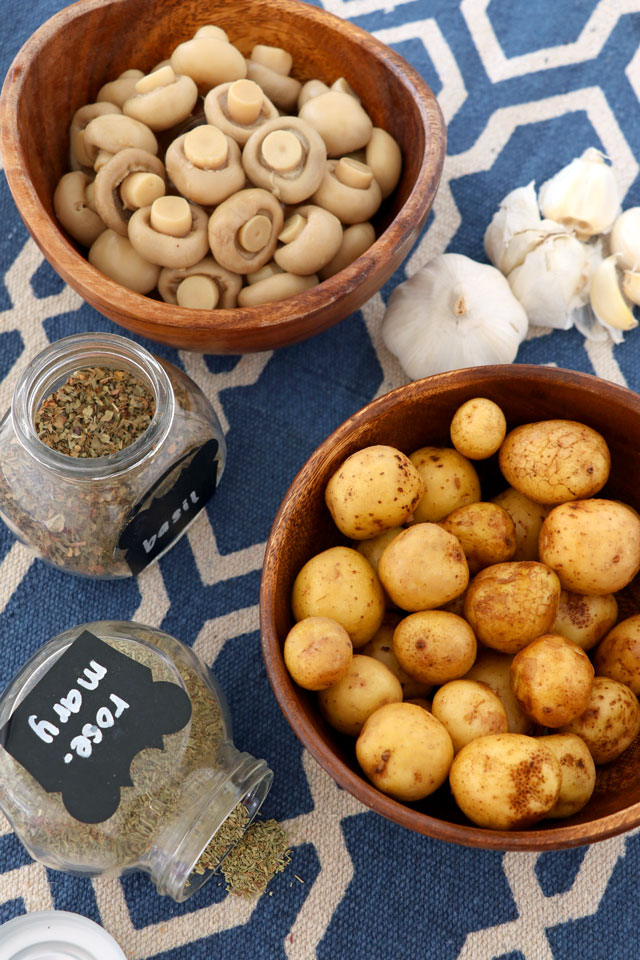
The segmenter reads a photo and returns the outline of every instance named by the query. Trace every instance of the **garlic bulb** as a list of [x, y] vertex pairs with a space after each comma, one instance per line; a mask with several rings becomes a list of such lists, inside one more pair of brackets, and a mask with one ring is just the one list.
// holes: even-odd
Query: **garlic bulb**
[[567, 330], [572, 326], [574, 321], [573, 312], [585, 303], [588, 297], [589, 267], [589, 257], [582, 243], [567, 232], [549, 236], [528, 253], [522, 264], [510, 272], [508, 279], [511, 289], [526, 311], [530, 323], [536, 326]]
[[617, 255], [614, 254], [604, 259], [593, 275], [590, 286], [590, 298], [591, 306], [596, 316], [602, 323], [619, 330], [629, 330], [637, 326], [637, 322], [633, 316], [619, 283], [616, 265]]
[[626, 270], [632, 271], [640, 266], [640, 207], [632, 207], [624, 211], [616, 220], [610, 233], [610, 253], [618, 255], [618, 266]]
[[494, 265], [504, 273], [508, 272], [503, 268], [503, 258], [510, 242], [515, 235], [532, 228], [537, 227], [541, 220], [535, 193], [533, 180], [527, 186], [516, 188], [504, 197], [485, 232], [484, 241], [484, 246], [488, 257]]
[[554, 221], [546, 219], [540, 221], [537, 226], [515, 234], [509, 242], [503, 254], [501, 270], [507, 277], [512, 270], [523, 263], [529, 253], [533, 250], [549, 236], [562, 234], [567, 235], [566, 228]]
[[461, 254], [447, 253], [435, 257], [410, 278], [397, 286], [391, 295], [381, 328], [383, 341], [391, 352], [396, 355], [408, 376], [417, 379], [435, 373], [477, 365], [510, 363], [514, 360], [519, 346], [526, 334], [528, 325], [525, 311], [513, 295], [506, 279], [495, 267], [476, 262]]
[[575, 159], [541, 186], [538, 199], [544, 217], [555, 220], [573, 230], [581, 240], [610, 230], [620, 209], [619, 191], [612, 168], [606, 162], [601, 152], [594, 148], [589, 148], [580, 157]]

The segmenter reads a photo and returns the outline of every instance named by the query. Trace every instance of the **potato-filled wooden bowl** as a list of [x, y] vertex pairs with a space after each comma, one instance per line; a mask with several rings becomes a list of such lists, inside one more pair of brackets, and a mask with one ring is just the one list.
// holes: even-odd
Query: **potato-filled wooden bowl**
[[[353, 541], [339, 532], [325, 503], [326, 484], [349, 455], [375, 444], [393, 446], [408, 455], [424, 446], [451, 446], [449, 428], [454, 413], [465, 401], [478, 397], [490, 398], [504, 410], [508, 430], [525, 423], [562, 418], [585, 424], [604, 436], [612, 456], [609, 480], [596, 497], [622, 501], [637, 510], [640, 506], [637, 478], [640, 470], [640, 397], [629, 390], [593, 376], [572, 371], [517, 364], [466, 369], [437, 375], [398, 388], [362, 408], [333, 432], [309, 458], [291, 484], [278, 511], [267, 544], [261, 584], [260, 619], [263, 653], [272, 689], [287, 720], [303, 744], [337, 783], [374, 811], [407, 828], [443, 840], [482, 848], [508, 850], [545, 850], [579, 846], [612, 836], [640, 825], [640, 736], [617, 759], [598, 767], [596, 785], [590, 800], [579, 812], [566, 819], [544, 819], [525, 829], [504, 830], [478, 826], [466, 818], [455, 802], [447, 781], [423, 800], [402, 803], [377, 789], [364, 775], [356, 759], [354, 738], [339, 733], [323, 719], [316, 694], [295, 684], [285, 666], [282, 646], [292, 625], [292, 587], [301, 568], [316, 554], [335, 546], [350, 546]], [[473, 462], [480, 479], [484, 501], [508, 487], [494, 456]], [[640, 610], [640, 587], [637, 576], [624, 591], [625, 607], [620, 603], [620, 620]]]
[[[80, 0], [48, 20], [21, 49], [5, 79], [0, 108], [4, 168], [13, 197], [29, 231], [54, 269], [94, 308], [129, 330], [175, 347], [215, 353], [236, 353], [271, 349], [303, 340], [333, 325], [363, 305], [382, 286], [405, 259], [426, 220], [439, 183], [445, 148], [445, 125], [435, 97], [420, 75], [400, 56], [365, 31], [318, 8], [295, 0], [234, 0], [224, 5], [204, 0]], [[94, 101], [101, 86], [132, 67], [148, 72], [205, 24], [219, 25], [246, 58], [257, 44], [284, 48], [293, 56], [292, 76], [301, 81], [319, 79], [330, 84], [343, 76], [361, 100], [374, 125], [383, 128], [397, 140], [404, 158], [400, 181], [373, 220], [377, 238], [371, 247], [343, 270], [303, 293], [267, 305], [225, 309], [188, 309], [131, 291], [107, 278], [87, 261], [82, 250], [61, 227], [54, 214], [53, 197], [56, 184], [69, 167], [69, 124], [77, 108]]]

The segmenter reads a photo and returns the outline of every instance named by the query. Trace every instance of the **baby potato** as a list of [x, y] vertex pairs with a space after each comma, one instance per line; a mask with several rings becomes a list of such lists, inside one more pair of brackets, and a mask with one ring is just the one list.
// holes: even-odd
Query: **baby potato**
[[499, 456], [500, 469], [508, 483], [534, 501], [554, 505], [592, 496], [602, 488], [608, 479], [610, 468], [610, 454], [605, 440], [598, 432], [580, 422], [558, 419], [530, 423], [517, 427], [508, 433], [500, 449]]
[[361, 650], [363, 655], [370, 656], [385, 664], [400, 681], [404, 700], [419, 697], [426, 697], [432, 689], [431, 685], [422, 683], [412, 677], [403, 670], [398, 661], [393, 649], [393, 636], [395, 629], [401, 618], [399, 614], [387, 613], [380, 628], [371, 640]]
[[393, 447], [382, 445], [372, 445], [352, 454], [330, 478], [325, 491], [325, 501], [336, 525], [342, 533], [355, 540], [362, 540], [377, 536], [385, 531], [401, 525], [411, 517], [422, 495], [423, 487], [419, 473], [406, 455]]
[[422, 481], [424, 492], [413, 514], [413, 523], [429, 522], [437, 523], [459, 506], [478, 501], [481, 497], [480, 482], [473, 464], [453, 448], [427, 446], [419, 449], [410, 455], [410, 459], [416, 468]]
[[618, 612], [618, 606], [615, 596], [608, 594], [601, 596], [579, 594], [562, 590], [560, 596], [558, 611], [551, 632], [564, 636], [586, 651], [592, 649], [616, 623]]
[[386, 532], [367, 540], [363, 540], [354, 545], [354, 548], [366, 558], [373, 568], [376, 573], [378, 572], [378, 565], [380, 557], [386, 547], [399, 533], [403, 532], [404, 527], [395, 527]]
[[385, 704], [402, 701], [402, 690], [399, 681], [387, 667], [378, 660], [361, 654], [355, 654], [352, 658], [348, 671], [339, 681], [318, 693], [318, 703], [323, 716], [332, 727], [341, 733], [354, 737], [358, 736], [366, 720], [372, 713]]
[[419, 800], [434, 792], [446, 780], [453, 757], [453, 747], [449, 735], [442, 724], [422, 707], [408, 703], [393, 703], [381, 707], [368, 718], [356, 742], [356, 757], [365, 774], [378, 789], [400, 801], [410, 802]]
[[633, 741], [640, 730], [640, 705], [635, 695], [630, 688], [614, 679], [596, 676], [593, 683], [590, 701], [585, 711], [560, 729], [561, 733], [575, 733], [586, 743], [596, 765], [608, 763], [621, 755]]
[[443, 605], [465, 591], [469, 578], [468, 566], [461, 545], [457, 538], [436, 524], [420, 523], [409, 527], [393, 539], [383, 552], [378, 562], [378, 575], [392, 602], [403, 610], [412, 611], [430, 609]]
[[548, 818], [565, 818], [573, 815], [584, 807], [594, 791], [596, 779], [596, 768], [592, 757], [584, 741], [578, 736], [571, 734], [553, 734], [539, 738], [544, 745], [552, 751], [560, 763], [562, 778], [560, 794], [555, 805], [547, 815]]
[[538, 539], [542, 524], [549, 511], [550, 507], [535, 502], [510, 486], [490, 501], [504, 508], [510, 516], [515, 526], [516, 548], [512, 559], [517, 561], [524, 560], [538, 560]]
[[487, 646], [504, 653], [516, 653], [537, 637], [549, 632], [556, 616], [561, 588], [557, 575], [544, 564], [533, 561], [521, 561], [497, 564], [486, 568], [476, 575], [469, 585], [465, 596], [464, 615], [473, 629], [478, 640]]
[[480, 397], [471, 399], [460, 406], [453, 416], [450, 427], [450, 434], [453, 445], [460, 454], [472, 460], [486, 459], [498, 451], [505, 437], [507, 425], [503, 411], [496, 403], [487, 398]]
[[427, 610], [411, 614], [400, 621], [393, 634], [393, 649], [400, 665], [410, 676], [425, 684], [442, 684], [465, 675], [475, 660], [477, 645], [473, 630], [464, 619], [452, 613], [439, 610]]
[[539, 559], [556, 572], [564, 590], [600, 596], [615, 593], [629, 584], [640, 568], [640, 519], [635, 511], [620, 502], [602, 499], [589, 499], [562, 504], [552, 509], [543, 524], [539, 539]]
[[559, 728], [584, 711], [589, 703], [594, 675], [594, 669], [587, 655], [582, 649], [565, 638], [558, 635], [549, 634], [539, 637], [515, 655], [510, 669], [513, 692], [523, 712], [534, 721], [546, 727]]
[[351, 640], [346, 630], [336, 621], [326, 617], [308, 617], [295, 624], [288, 633], [285, 640], [283, 653], [286, 666], [294, 681], [305, 689], [317, 691], [328, 687], [346, 675], [352, 658], [353, 648]]
[[508, 732], [508, 718], [504, 707], [498, 696], [484, 683], [464, 678], [447, 682], [437, 690], [432, 702], [432, 713], [443, 724], [450, 736], [456, 753], [468, 743], [479, 737]]
[[370, 640], [381, 625], [385, 610], [384, 594], [376, 573], [368, 562], [361, 554], [349, 547], [337, 546], [326, 550], [311, 558], [302, 568], [295, 579], [292, 592], [292, 608], [294, 619], [299, 621], [311, 616], [322, 616], [334, 619], [345, 628], [355, 648], [362, 646]]
[[640, 695], [640, 615], [634, 615], [620, 622], [606, 635], [595, 651], [594, 663], [597, 674], [617, 680], [630, 688], [636, 696]]
[[540, 739], [513, 733], [501, 733], [473, 740], [460, 750], [453, 760], [449, 776], [452, 792], [459, 807], [468, 818], [481, 827], [500, 830], [525, 829], [548, 815], [555, 805], [560, 794], [562, 779], [560, 764], [555, 755]]
[[531, 722], [521, 709], [512, 691], [510, 676], [510, 667], [514, 657], [483, 647], [478, 650], [476, 659], [472, 667], [465, 675], [464, 679], [479, 681], [487, 685], [499, 698], [505, 709], [508, 720], [508, 732], [524, 734], [530, 733]]
[[513, 557], [516, 547], [515, 526], [509, 514], [500, 506], [489, 502], [478, 501], [458, 508], [446, 517], [439, 525], [457, 537], [463, 549], [471, 575], [492, 564], [509, 561]]

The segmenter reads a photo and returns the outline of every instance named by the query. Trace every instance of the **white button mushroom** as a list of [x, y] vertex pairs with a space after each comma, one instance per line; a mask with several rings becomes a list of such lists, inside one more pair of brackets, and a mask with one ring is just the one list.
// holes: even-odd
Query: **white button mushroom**
[[118, 113], [99, 116], [89, 122], [84, 131], [84, 145], [87, 154], [93, 164], [99, 151], [105, 151], [114, 155], [125, 148], [134, 147], [144, 150], [154, 155], [158, 154], [158, 143], [154, 134], [149, 127], [134, 118]]
[[237, 48], [221, 37], [204, 33], [200, 34], [176, 47], [170, 59], [171, 65], [176, 74], [186, 75], [192, 78], [197, 85], [200, 93], [205, 94], [217, 85], [246, 77], [247, 71], [245, 59]]
[[[203, 209], [178, 197], [161, 197], [149, 207], [143, 207], [133, 213], [128, 223], [128, 235], [132, 245], [147, 261], [166, 267], [189, 267], [203, 259], [208, 250], [207, 226], [208, 216]], [[176, 208], [172, 201], [183, 201], [187, 208], [186, 213], [181, 203]], [[183, 233], [190, 218], [191, 224], [186, 233]]]
[[159, 131], [170, 129], [185, 120], [190, 114], [198, 99], [198, 88], [191, 77], [184, 75], [176, 75], [171, 66], [167, 65], [143, 77], [137, 81], [134, 95], [123, 103], [123, 113], [144, 123], [152, 130]]
[[136, 69], [129, 69], [121, 73], [118, 78], [103, 85], [98, 92], [96, 99], [97, 102], [106, 101], [115, 104], [121, 109], [125, 101], [135, 93], [136, 82], [144, 76], [143, 71]]
[[375, 231], [370, 222], [349, 225], [344, 231], [341, 245], [337, 253], [331, 261], [319, 271], [320, 280], [324, 280], [336, 274], [356, 260], [360, 256], [375, 242]]
[[274, 252], [283, 223], [282, 208], [274, 195], [257, 187], [240, 191], [221, 203], [213, 212], [209, 221], [209, 241], [212, 253], [217, 262], [232, 272], [243, 274], [255, 272], [270, 260]]
[[252, 183], [269, 190], [284, 203], [291, 204], [299, 203], [309, 198], [321, 183], [326, 159], [326, 149], [322, 139], [313, 127], [296, 117], [281, 117], [263, 124], [248, 140], [242, 154], [242, 163], [247, 176]]
[[243, 79], [227, 83], [221, 84], [209, 91], [204, 102], [204, 110], [208, 123], [219, 128], [226, 134], [231, 137], [240, 145], [244, 145], [253, 133], [267, 122], [279, 118], [278, 110], [257, 84], [250, 80]]
[[336, 255], [341, 245], [343, 232], [340, 220], [328, 211], [313, 205], [306, 205], [297, 209], [293, 224], [288, 220], [278, 238], [284, 244], [274, 252], [274, 259], [283, 271], [299, 275], [307, 275], [316, 273]]
[[84, 141], [85, 131], [88, 124], [97, 117], [109, 114], [121, 114], [120, 108], [113, 103], [105, 102], [84, 105], [75, 112], [69, 128], [70, 164], [72, 170], [92, 167], [96, 152], [94, 148], [86, 149]]
[[317, 275], [300, 276], [283, 272], [255, 282], [242, 288], [238, 296], [238, 306], [243, 307], [249, 307], [282, 300], [304, 292], [319, 283]]
[[365, 152], [365, 162], [371, 169], [381, 189], [382, 198], [386, 199], [396, 187], [400, 177], [402, 166], [402, 155], [399, 146], [393, 137], [382, 128], [374, 127]]
[[137, 293], [146, 294], [156, 287], [160, 271], [159, 266], [150, 263], [136, 251], [128, 239], [108, 228], [95, 240], [88, 253], [89, 262], [106, 276], [125, 287]]
[[310, 99], [321, 94], [329, 92], [330, 88], [324, 82], [317, 79], [313, 79], [304, 83], [301, 88], [297, 100], [297, 108], [299, 112], [303, 105]]
[[189, 268], [164, 268], [160, 273], [158, 281], [158, 291], [165, 302], [197, 309], [227, 309], [236, 307], [238, 294], [242, 284], [242, 277], [225, 269], [216, 262], [210, 254], [198, 262]]
[[[107, 226], [122, 236], [128, 236], [128, 223], [133, 209], [150, 204], [165, 192], [166, 177], [164, 167], [160, 159], [147, 151], [136, 148], [127, 148], [116, 153], [110, 161], [101, 167], [96, 177], [94, 192], [94, 201], [98, 212]], [[143, 176], [143, 181], [130, 179], [137, 176]]]
[[313, 126], [320, 134], [325, 142], [328, 157], [338, 157], [366, 146], [372, 134], [373, 124], [366, 112], [354, 97], [346, 93], [331, 89], [328, 93], [313, 97], [303, 104], [299, 112], [299, 117]]
[[56, 188], [53, 200], [55, 213], [62, 225], [72, 237], [84, 246], [90, 247], [96, 239], [106, 228], [101, 218], [91, 209], [86, 192], [90, 182], [89, 178], [81, 171], [73, 171], [63, 175]]
[[328, 210], [336, 215], [342, 223], [353, 224], [369, 220], [379, 208], [382, 198], [380, 188], [369, 167], [351, 158], [342, 158], [338, 161], [327, 159], [322, 181], [311, 198], [311, 202]]
[[[296, 79], [270, 66], [264, 62], [265, 57], [261, 60], [255, 59], [252, 54], [251, 58], [246, 61], [247, 77], [258, 84], [273, 103], [284, 112], [289, 112], [295, 109], [302, 84]], [[279, 48], [269, 48], [273, 51]], [[263, 51], [268, 48], [262, 47]]]
[[236, 142], [216, 127], [209, 124], [202, 124], [174, 140], [167, 150], [165, 158], [167, 172], [178, 191], [189, 200], [205, 206], [215, 206], [244, 186], [245, 174], [242, 166], [240, 149]]

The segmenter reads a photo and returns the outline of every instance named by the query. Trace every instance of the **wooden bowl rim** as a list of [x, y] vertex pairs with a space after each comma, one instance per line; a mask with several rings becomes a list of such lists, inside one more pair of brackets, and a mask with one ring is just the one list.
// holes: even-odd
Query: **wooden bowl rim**
[[[342, 271], [311, 290], [279, 302], [253, 307], [206, 311], [189, 310], [132, 292], [105, 277], [78, 252], [43, 205], [26, 171], [26, 159], [21, 144], [18, 110], [26, 71], [24, 64], [32, 62], [47, 42], [72, 21], [126, 0], [78, 0], [51, 17], [25, 42], [8, 71], [0, 95], [0, 133], [5, 170], [10, 189], [25, 224], [46, 258], [50, 256], [58, 262], [56, 269], [71, 286], [80, 285], [90, 290], [95, 308], [107, 314], [116, 288], [122, 310], [150, 328], [194, 331], [194, 338], [214, 332], [220, 336], [269, 328], [276, 333], [304, 338], [307, 326], [314, 332], [313, 317], [349, 296], [391, 255], [402, 239], [424, 224], [438, 187], [446, 148], [446, 125], [436, 97], [419, 73], [397, 53], [363, 29], [324, 10], [296, 0], [278, 0], [277, 9], [280, 16], [294, 15], [310, 21], [327, 24], [366, 49], [406, 87], [408, 98], [415, 106], [425, 133], [425, 150], [418, 176], [405, 202], [389, 225], [364, 254]], [[70, 256], [73, 269], [66, 270], [65, 264]]]
[[498, 381], [533, 378], [540, 384], [568, 383], [609, 397], [632, 407], [640, 416], [640, 396], [630, 389], [590, 374], [563, 368], [550, 368], [527, 364], [511, 364], [468, 368], [435, 375], [400, 386], [368, 403], [334, 430], [314, 451], [297, 474], [286, 492], [276, 515], [266, 544], [260, 589], [259, 618], [263, 657], [273, 693], [294, 733], [324, 770], [342, 787], [375, 812], [404, 827], [439, 840], [482, 849], [510, 851], [538, 851], [562, 849], [598, 842], [634, 828], [640, 824], [640, 802], [598, 819], [573, 825], [514, 831], [500, 831], [446, 821], [406, 806], [376, 789], [366, 778], [355, 773], [319, 738], [299, 703], [299, 695], [284, 665], [281, 646], [273, 624], [275, 604], [270, 573], [282, 548], [280, 543], [282, 532], [295, 504], [295, 495], [324, 464], [336, 446], [345, 440], [358, 425], [371, 421], [394, 406], [399, 399], [445, 392], [450, 384], [463, 382], [470, 385], [491, 376]]

